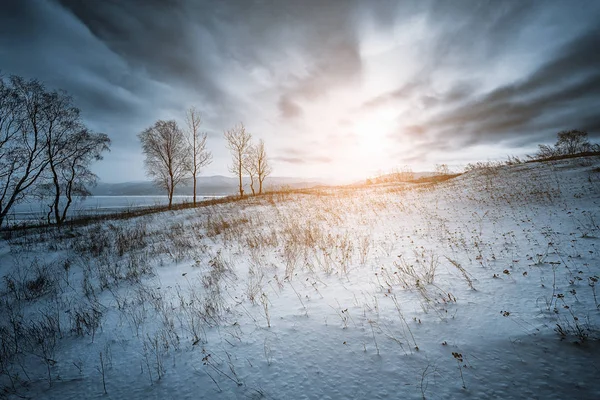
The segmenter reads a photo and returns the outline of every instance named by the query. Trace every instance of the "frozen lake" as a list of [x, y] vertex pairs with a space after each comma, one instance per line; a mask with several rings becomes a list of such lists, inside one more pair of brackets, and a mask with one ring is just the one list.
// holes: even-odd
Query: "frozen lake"
[[[164, 205], [168, 204], [168, 196], [153, 195], [151, 196], [143, 195], [141, 196], [90, 196], [84, 199], [79, 198], [70, 206], [69, 213], [70, 217], [85, 215], [119, 212], [144, 207]], [[7, 218], [7, 222], [11, 224], [25, 221], [46, 220], [46, 215], [49, 209], [46, 202], [38, 200], [28, 200], [14, 206]], [[193, 196], [182, 195], [178, 196], [173, 196], [173, 204], [190, 203], [193, 201]], [[197, 196], [197, 201], [201, 201], [211, 199], [225, 197], [221, 195], [215, 195], [213, 196]]]

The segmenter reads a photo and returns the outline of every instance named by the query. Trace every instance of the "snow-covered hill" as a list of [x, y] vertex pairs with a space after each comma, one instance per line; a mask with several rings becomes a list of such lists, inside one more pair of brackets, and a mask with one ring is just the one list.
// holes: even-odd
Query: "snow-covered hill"
[[280, 194], [230, 203], [60, 231], [47, 230], [9, 238], [10, 250], [0, 252], [1, 297], [0, 320], [0, 381], [7, 397], [54, 398], [157, 398], [253, 399], [512, 398], [600, 398], [599, 294], [600, 258], [600, 160], [596, 157], [477, 170], [436, 185], [417, 185], [413, 187], [376, 186], [324, 193]]

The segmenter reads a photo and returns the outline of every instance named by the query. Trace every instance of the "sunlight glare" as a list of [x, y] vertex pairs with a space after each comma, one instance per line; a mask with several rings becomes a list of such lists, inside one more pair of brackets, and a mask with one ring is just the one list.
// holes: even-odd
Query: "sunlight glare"
[[393, 131], [396, 126], [396, 119], [397, 115], [395, 110], [391, 107], [382, 107], [375, 110], [370, 111], [365, 116], [354, 122], [354, 132], [358, 138], [359, 151], [364, 154], [370, 157], [379, 156], [383, 153], [389, 143], [389, 136]]

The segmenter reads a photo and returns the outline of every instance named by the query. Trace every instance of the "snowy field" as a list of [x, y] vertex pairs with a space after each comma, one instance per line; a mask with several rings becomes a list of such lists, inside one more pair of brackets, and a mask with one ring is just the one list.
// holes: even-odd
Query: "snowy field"
[[158, 214], [60, 231], [50, 230], [17, 234], [0, 243], [0, 383], [4, 389], [0, 397], [47, 399], [350, 399], [488, 399], [600, 399], [599, 287], [600, 263], [600, 161], [597, 157], [476, 170], [440, 184], [406, 188], [383, 186], [299, 194], [279, 194], [201, 208]]

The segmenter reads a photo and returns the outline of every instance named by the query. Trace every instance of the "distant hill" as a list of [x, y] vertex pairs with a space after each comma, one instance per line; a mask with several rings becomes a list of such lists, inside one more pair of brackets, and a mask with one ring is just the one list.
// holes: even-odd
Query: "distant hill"
[[[147, 195], [164, 195], [165, 191], [157, 187], [150, 181], [139, 181], [135, 182], [113, 183], [104, 183], [100, 182], [97, 186], [91, 189], [92, 194], [98, 196], [124, 196]], [[229, 195], [237, 193], [238, 189], [237, 179], [232, 177], [217, 175], [216, 176], [200, 177], [197, 180], [197, 195]], [[269, 177], [264, 181], [265, 189], [275, 189], [280, 187], [301, 188], [311, 187], [331, 183], [324, 180], [289, 177]], [[193, 195], [193, 187], [192, 182], [176, 187], [176, 195]], [[245, 193], [250, 193], [249, 178], [243, 180]]]
[[357, 182], [357, 184], [362, 184], [366, 182], [370, 184], [375, 184], [397, 182], [410, 182], [421, 179], [433, 176], [436, 173], [432, 172], [414, 172], [410, 171], [406, 172], [401, 171], [397, 172], [388, 173], [369, 178], [363, 181]]

